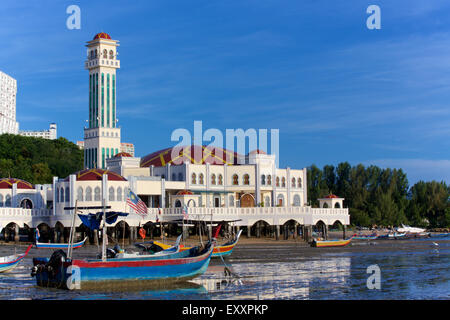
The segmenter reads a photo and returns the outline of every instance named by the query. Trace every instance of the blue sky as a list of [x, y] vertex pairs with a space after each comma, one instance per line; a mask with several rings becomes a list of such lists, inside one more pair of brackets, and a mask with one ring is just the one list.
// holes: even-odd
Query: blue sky
[[[224, 132], [228, 128], [280, 129], [280, 167], [300, 168], [315, 164], [320, 167], [345, 161], [405, 169], [411, 185], [418, 180], [443, 180], [450, 184], [450, 5], [447, 1], [298, 1], [263, 0], [217, 1], [180, 1], [16, 1], [2, 0], [0, 11], [0, 70], [18, 79], [17, 116], [22, 130], [45, 129], [51, 121], [58, 124], [59, 135], [73, 141], [82, 140], [83, 127], [88, 116], [88, 71], [83, 69], [86, 52], [85, 43], [101, 30], [120, 41], [119, 56], [121, 63], [117, 83], [117, 108], [119, 124], [122, 128], [122, 141], [134, 143], [138, 157], [172, 145], [170, 137], [173, 130], [184, 127], [192, 132], [195, 119], [203, 121], [203, 129], [218, 128]], [[66, 7], [75, 3], [81, 7], [81, 30], [66, 29]], [[371, 3], [381, 7], [381, 30], [368, 30], [366, 9]]]

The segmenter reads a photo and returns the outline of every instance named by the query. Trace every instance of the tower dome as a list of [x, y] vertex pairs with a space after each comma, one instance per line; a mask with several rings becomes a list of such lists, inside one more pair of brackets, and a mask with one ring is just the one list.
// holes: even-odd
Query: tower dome
[[111, 38], [109, 34], [102, 32], [97, 34], [96, 34], [93, 39], [93, 40], [102, 39], [107, 39], [111, 40]]

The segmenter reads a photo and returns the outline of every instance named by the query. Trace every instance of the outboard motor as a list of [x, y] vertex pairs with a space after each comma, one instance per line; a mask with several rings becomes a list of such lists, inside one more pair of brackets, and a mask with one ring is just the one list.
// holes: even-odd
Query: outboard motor
[[63, 264], [67, 259], [66, 253], [63, 250], [59, 249], [61, 250], [54, 251], [45, 267], [46, 267], [47, 271], [53, 276], [55, 276]]

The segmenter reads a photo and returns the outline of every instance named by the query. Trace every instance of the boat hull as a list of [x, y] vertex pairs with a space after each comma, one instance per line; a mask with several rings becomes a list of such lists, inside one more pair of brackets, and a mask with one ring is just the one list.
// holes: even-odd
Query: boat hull
[[4, 273], [10, 271], [16, 267], [26, 256], [30, 250], [32, 246], [33, 245], [29, 245], [25, 253], [20, 255], [14, 255], [2, 258], [2, 261], [0, 261], [0, 273]]
[[[213, 258], [222, 257], [226, 257], [230, 255], [237, 244], [239, 239], [242, 232], [242, 230], [240, 230], [235, 239], [232, 243], [227, 244], [223, 245], [215, 246], [213, 250], [212, 257]], [[154, 241], [154, 243], [164, 249], [170, 248], [170, 245], [166, 244], [156, 241]], [[180, 247], [180, 251], [189, 250], [193, 247]]]
[[[35, 246], [39, 249], [63, 249], [67, 250], [69, 246], [69, 244], [65, 243], [44, 243], [36, 242]], [[71, 248], [76, 249], [82, 247], [87, 239], [87, 236], [84, 240], [73, 244]]]
[[312, 247], [342, 247], [347, 245], [351, 242], [352, 238], [348, 239], [338, 240], [313, 240], [312, 244]]
[[[171, 255], [137, 258], [115, 259], [115, 258], [104, 261], [100, 259], [84, 260], [74, 260], [65, 262], [58, 268], [56, 273], [48, 270], [44, 270], [36, 274], [36, 285], [48, 287], [68, 288], [67, 282], [75, 268], [74, 276], [79, 275], [78, 277], [81, 289], [100, 285], [103, 283], [117, 283], [138, 281], [159, 283], [164, 282], [169, 282], [186, 281], [196, 277], [205, 272], [208, 267], [214, 247], [210, 247], [208, 251], [196, 256], [190, 256], [193, 251], [182, 253], [175, 253]], [[49, 259], [35, 258], [33, 261], [34, 266], [43, 265], [49, 261]]]

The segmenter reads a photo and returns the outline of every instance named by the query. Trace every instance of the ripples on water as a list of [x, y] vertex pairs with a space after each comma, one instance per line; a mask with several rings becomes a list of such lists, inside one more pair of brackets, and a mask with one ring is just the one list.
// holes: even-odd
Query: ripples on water
[[[187, 283], [156, 290], [149, 288], [136, 288], [112, 291], [105, 291], [101, 289], [94, 291], [69, 291], [37, 287], [30, 273], [32, 264], [31, 259], [27, 259], [9, 273], [0, 274], [0, 299], [184, 299], [211, 299], [215, 300], [238, 299], [387, 299], [450, 299], [450, 243], [443, 244], [438, 248], [420, 249], [413, 251], [388, 251], [371, 253], [338, 251], [334, 253], [325, 253], [319, 256], [305, 258], [299, 257], [283, 262], [266, 262], [262, 259], [237, 263], [232, 256], [225, 262], [238, 277], [224, 274], [224, 266], [221, 260], [213, 260], [205, 274]], [[365, 284], [370, 274], [366, 273], [367, 266], [377, 264], [381, 270], [381, 290], [369, 290]]]

